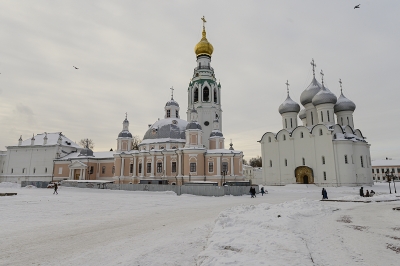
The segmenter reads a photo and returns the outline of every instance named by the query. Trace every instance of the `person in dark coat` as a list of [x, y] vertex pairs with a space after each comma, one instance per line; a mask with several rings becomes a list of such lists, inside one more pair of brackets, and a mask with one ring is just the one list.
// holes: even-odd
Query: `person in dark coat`
[[328, 199], [327, 192], [324, 187], [322, 190], [322, 193], [323, 199]]
[[255, 196], [255, 188], [251, 187], [250, 190], [251, 198], [254, 198]]
[[364, 197], [364, 193], [363, 188], [362, 186], [360, 189], [360, 196], [363, 197]]
[[366, 190], [365, 198], [366, 197], [370, 197], [370, 194], [368, 190]]
[[263, 197], [263, 194], [265, 194], [264, 187], [261, 187], [261, 190], [260, 190]]
[[374, 194], [375, 196], [375, 192], [372, 190], [371, 189], [370, 196], [371, 198]]
[[54, 190], [53, 194], [58, 194], [57, 189], [58, 191], [58, 187], [57, 183], [54, 183]]

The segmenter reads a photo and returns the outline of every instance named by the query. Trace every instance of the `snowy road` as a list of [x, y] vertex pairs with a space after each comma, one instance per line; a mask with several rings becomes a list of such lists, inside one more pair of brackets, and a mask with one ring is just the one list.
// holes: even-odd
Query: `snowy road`
[[[392, 210], [393, 206], [400, 206], [400, 202], [370, 203], [354, 203], [320, 202], [320, 189], [314, 186], [292, 186], [268, 188], [270, 194], [252, 200], [249, 196], [212, 198], [187, 195], [177, 196], [173, 193], [137, 192], [66, 188], [62, 187], [57, 195], [52, 195], [51, 189], [5, 188], [0, 187], [0, 191], [17, 191], [18, 196], [0, 198], [0, 265], [229, 265], [247, 265], [252, 260], [254, 265], [392, 265], [400, 255], [395, 248], [400, 246], [400, 213]], [[328, 188], [329, 197], [356, 197], [357, 188]], [[382, 195], [386, 191], [386, 187], [382, 187]]]

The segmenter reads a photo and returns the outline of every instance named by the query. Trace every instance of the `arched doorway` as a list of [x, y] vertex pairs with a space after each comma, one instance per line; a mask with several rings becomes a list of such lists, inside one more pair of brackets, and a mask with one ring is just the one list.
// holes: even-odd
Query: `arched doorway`
[[313, 171], [310, 167], [304, 166], [300, 166], [295, 169], [295, 171], [296, 183], [301, 184], [313, 184], [314, 182]]

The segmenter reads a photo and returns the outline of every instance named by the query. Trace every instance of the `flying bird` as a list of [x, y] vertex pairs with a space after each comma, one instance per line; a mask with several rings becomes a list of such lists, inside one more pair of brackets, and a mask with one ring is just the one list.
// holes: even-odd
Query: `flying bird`
[[74, 66], [72, 66], [76, 69], [80, 69], [78, 68]]
[[359, 4], [355, 6], [354, 9], [359, 8], [360, 8], [360, 4]]

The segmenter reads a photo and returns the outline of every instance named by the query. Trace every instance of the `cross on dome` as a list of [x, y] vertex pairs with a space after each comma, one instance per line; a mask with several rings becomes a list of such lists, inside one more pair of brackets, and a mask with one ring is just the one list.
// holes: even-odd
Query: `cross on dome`
[[173, 90], [174, 92], [173, 86], [170, 88], [171, 92], [171, 100], [173, 100]]
[[314, 59], [313, 58], [311, 63], [313, 70], [313, 75], [315, 79], [315, 67], [318, 66], [314, 63]]
[[126, 117], [125, 117], [127, 120], [127, 112], [125, 113]]
[[205, 19], [204, 14], [203, 17], [201, 19], [203, 22], [203, 28], [205, 28], [205, 24], [207, 21]]
[[342, 94], [342, 82], [340, 78], [339, 80], [341, 91]]
[[289, 97], [289, 85], [291, 84], [288, 83], [288, 79], [286, 83], [285, 83], [287, 86], [287, 94]]
[[324, 85], [324, 74], [322, 69], [321, 68], [321, 73], [320, 71], [322, 81], [322, 85]]

